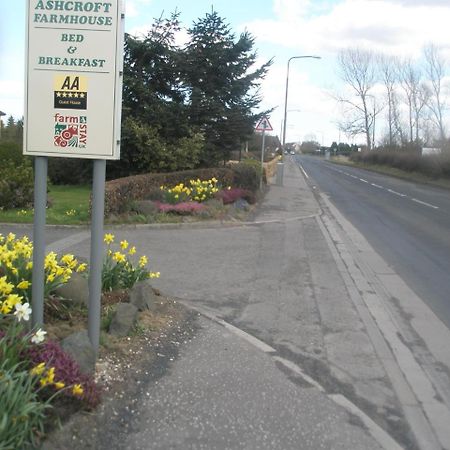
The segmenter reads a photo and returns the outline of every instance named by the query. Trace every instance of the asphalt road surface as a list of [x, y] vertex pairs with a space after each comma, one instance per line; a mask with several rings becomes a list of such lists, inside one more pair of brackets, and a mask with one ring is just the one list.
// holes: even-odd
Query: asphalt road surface
[[327, 195], [332, 202], [351, 223], [359, 230], [382, 257], [429, 306], [450, 329], [450, 192], [446, 190], [401, 180], [359, 169], [334, 164], [315, 157], [297, 156], [296, 161], [300, 164], [310, 183]]

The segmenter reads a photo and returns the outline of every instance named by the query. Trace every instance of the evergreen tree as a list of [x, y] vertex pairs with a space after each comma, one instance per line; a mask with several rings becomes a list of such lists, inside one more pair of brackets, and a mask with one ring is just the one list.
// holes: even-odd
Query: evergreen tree
[[[124, 82], [123, 95], [121, 160], [109, 163], [108, 174], [110, 178], [143, 172], [177, 170], [195, 167], [198, 162], [199, 147], [203, 141], [203, 137], [190, 129], [187, 120], [187, 109], [184, 102], [185, 96], [180, 81], [178, 65], [179, 51], [174, 42], [176, 34], [180, 28], [178, 17], [179, 13], [175, 12], [167, 19], [158, 18], [143, 40], [126, 34], [124, 62]], [[183, 150], [188, 154], [179, 154]]]
[[215, 11], [196, 21], [188, 31], [191, 40], [186, 47], [183, 61], [184, 67], [184, 76], [188, 98], [190, 124], [200, 130], [205, 137], [205, 146], [201, 159], [202, 165], [215, 165], [221, 160], [226, 160], [231, 151], [239, 149], [240, 143], [248, 138], [253, 132], [254, 124], [258, 117], [253, 111], [260, 104], [259, 86], [272, 62], [271, 61], [252, 71], [252, 67], [256, 60], [256, 53], [253, 49], [255, 39], [247, 32], [242, 33], [237, 41], [229, 26]]

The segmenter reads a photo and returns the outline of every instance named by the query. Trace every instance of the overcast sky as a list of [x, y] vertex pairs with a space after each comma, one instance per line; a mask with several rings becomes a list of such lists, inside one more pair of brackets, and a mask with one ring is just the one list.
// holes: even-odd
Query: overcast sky
[[[340, 110], [329, 93], [342, 89], [337, 73], [336, 56], [340, 49], [355, 45], [391, 54], [419, 58], [423, 46], [430, 42], [442, 47], [450, 63], [450, 0], [217, 0], [126, 0], [126, 30], [133, 34], [146, 31], [154, 18], [178, 9], [181, 13], [181, 20], [187, 28], [197, 19], [214, 8], [231, 26], [237, 34], [247, 28], [255, 37], [260, 63], [274, 57], [274, 63], [263, 85], [263, 108], [276, 108], [270, 118], [275, 133], [280, 134], [283, 116], [287, 61], [290, 56], [315, 55], [321, 56], [322, 60], [300, 59], [292, 61], [289, 76], [289, 93], [287, 131], [287, 141], [302, 140], [307, 136], [314, 135], [318, 141], [328, 145], [339, 137], [336, 123], [339, 119]], [[0, 110], [19, 118], [23, 113], [23, 99], [25, 2], [0, 0]]]

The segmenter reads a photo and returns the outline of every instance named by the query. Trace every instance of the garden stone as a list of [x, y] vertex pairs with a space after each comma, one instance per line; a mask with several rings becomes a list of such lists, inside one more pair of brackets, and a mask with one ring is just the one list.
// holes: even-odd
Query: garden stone
[[63, 298], [71, 300], [75, 303], [82, 305], [88, 305], [89, 293], [88, 283], [88, 279], [78, 273], [73, 272], [69, 281], [66, 283], [60, 286], [55, 290], [55, 294]]
[[82, 373], [89, 374], [94, 373], [95, 369], [96, 356], [86, 330], [77, 332], [70, 335], [61, 341], [61, 348], [72, 357], [78, 364]]
[[234, 208], [240, 210], [248, 211], [250, 210], [250, 206], [249, 204], [245, 199], [239, 198], [234, 203]]
[[156, 295], [153, 289], [146, 281], [142, 281], [137, 283], [136, 283], [134, 287], [130, 290], [129, 295], [129, 299], [130, 303], [136, 307], [140, 311], [148, 310], [153, 308], [156, 302]]
[[131, 330], [135, 323], [137, 317], [138, 309], [137, 307], [130, 303], [119, 303], [113, 316], [109, 328], [109, 333], [115, 336], [122, 337], [126, 336]]
[[155, 214], [158, 212], [158, 209], [154, 202], [149, 200], [140, 200], [134, 202], [134, 206], [133, 209], [138, 213], [147, 216]]

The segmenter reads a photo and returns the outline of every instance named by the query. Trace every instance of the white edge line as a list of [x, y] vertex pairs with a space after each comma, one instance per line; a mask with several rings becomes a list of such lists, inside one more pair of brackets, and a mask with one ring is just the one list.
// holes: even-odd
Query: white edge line
[[430, 207], [434, 209], [439, 209], [439, 207], [428, 203], [417, 199], [415, 198], [411, 198], [411, 200], [417, 203], [425, 206]]
[[309, 176], [308, 175], [301, 164], [299, 166], [304, 175], [308, 180], [309, 178]]
[[358, 417], [365, 425], [368, 431], [379, 444], [386, 450], [403, 450], [403, 448], [386, 432], [360, 409], [341, 394], [329, 394], [328, 397], [336, 403], [344, 408], [349, 412]]

